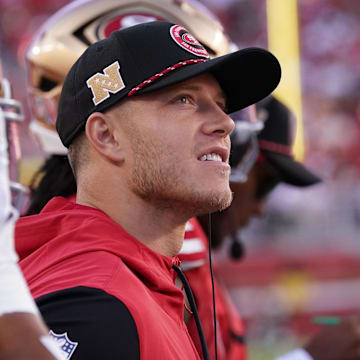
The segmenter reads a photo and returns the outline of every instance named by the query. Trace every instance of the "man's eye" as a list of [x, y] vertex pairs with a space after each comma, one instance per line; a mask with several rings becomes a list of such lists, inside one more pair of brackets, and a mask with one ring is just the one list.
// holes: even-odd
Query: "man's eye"
[[191, 102], [191, 100], [189, 96], [187, 96], [183, 95], [183, 96], [178, 97], [176, 101], [177, 103], [186, 104], [190, 104]]

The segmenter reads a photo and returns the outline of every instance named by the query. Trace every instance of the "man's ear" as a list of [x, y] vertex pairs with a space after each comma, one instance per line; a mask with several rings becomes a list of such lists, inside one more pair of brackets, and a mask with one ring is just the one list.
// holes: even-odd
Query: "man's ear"
[[111, 125], [111, 121], [107, 115], [99, 112], [95, 112], [90, 115], [87, 120], [85, 130], [88, 140], [96, 151], [108, 159], [115, 162], [122, 162], [124, 159], [124, 154], [120, 145], [114, 135], [114, 129]]

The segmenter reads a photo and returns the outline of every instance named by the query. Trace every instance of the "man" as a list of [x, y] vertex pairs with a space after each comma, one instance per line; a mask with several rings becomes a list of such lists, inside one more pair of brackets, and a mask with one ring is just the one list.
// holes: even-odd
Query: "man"
[[[186, 221], [196, 215], [223, 209], [231, 203], [231, 192], [228, 184], [230, 168], [227, 163], [230, 143], [229, 135], [235, 125], [227, 113], [236, 111], [260, 100], [274, 89], [280, 80], [280, 66], [272, 54], [260, 49], [246, 49], [211, 60], [203, 46], [181, 26], [165, 22], [151, 22], [115, 32], [107, 39], [90, 46], [72, 67], [64, 83], [59, 105], [57, 129], [64, 146], [69, 147], [69, 157], [77, 182], [77, 204], [63, 198], [53, 199], [39, 215], [21, 219], [16, 231], [21, 265], [32, 292], [48, 325], [57, 334], [62, 333], [70, 358], [185, 359], [199, 359], [184, 322], [184, 299], [182, 291], [174, 284], [178, 271], [176, 255], [182, 246]], [[234, 95], [240, 84], [244, 91], [242, 96]], [[206, 346], [202, 352], [206, 359]]]

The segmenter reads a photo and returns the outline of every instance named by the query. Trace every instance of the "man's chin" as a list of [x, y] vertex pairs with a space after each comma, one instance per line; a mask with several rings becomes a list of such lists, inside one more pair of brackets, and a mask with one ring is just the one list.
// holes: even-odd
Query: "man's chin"
[[233, 197], [230, 188], [222, 191], [217, 190], [215, 191], [181, 191], [169, 192], [169, 188], [166, 188], [162, 191], [138, 192], [138, 195], [143, 199], [154, 204], [156, 207], [167, 211], [172, 210], [178, 212], [179, 215], [183, 215], [188, 218], [214, 212], [223, 210], [230, 206]]
[[215, 212], [224, 210], [230, 206], [232, 201], [232, 195], [231, 191], [225, 191], [221, 193], [219, 192], [213, 192], [212, 194], [208, 194], [202, 198], [198, 198], [194, 209], [196, 209], [196, 216]]

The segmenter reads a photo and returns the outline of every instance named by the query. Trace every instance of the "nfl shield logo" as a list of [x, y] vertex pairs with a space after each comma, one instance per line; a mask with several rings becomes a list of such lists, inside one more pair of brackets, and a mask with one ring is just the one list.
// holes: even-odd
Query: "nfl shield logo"
[[78, 342], [72, 342], [68, 337], [67, 332], [66, 332], [62, 334], [57, 334], [50, 330], [49, 335], [55, 340], [61, 351], [65, 356], [65, 359], [70, 359], [74, 352], [78, 344]]

